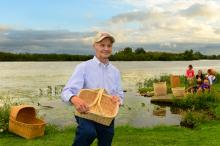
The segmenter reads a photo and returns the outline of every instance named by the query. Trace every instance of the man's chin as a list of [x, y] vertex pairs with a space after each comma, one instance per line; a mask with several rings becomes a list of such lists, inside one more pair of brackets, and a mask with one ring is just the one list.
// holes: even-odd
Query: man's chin
[[111, 56], [109, 55], [103, 55], [102, 57], [103, 59], [107, 59]]

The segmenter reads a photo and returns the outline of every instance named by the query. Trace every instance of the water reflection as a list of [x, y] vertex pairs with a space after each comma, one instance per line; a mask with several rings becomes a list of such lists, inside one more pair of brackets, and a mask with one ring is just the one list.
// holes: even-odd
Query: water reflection
[[160, 106], [155, 106], [153, 110], [153, 115], [158, 116], [163, 116], [161, 117], [166, 116], [166, 107]]

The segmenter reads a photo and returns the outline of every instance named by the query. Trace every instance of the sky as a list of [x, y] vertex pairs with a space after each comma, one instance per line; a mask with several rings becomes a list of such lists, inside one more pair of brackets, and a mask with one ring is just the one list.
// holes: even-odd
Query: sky
[[99, 31], [107, 31], [115, 35], [116, 43], [114, 44], [115, 52], [129, 46], [135, 48], [141, 47], [148, 51], [173, 51], [180, 52], [186, 49], [191, 49], [205, 53], [212, 54], [220, 54], [220, 0], [105, 0], [36, 0], [0, 0], [0, 51], [20, 53], [59, 53], [82, 54], [89, 54], [93, 52], [92, 45], [93, 36]]

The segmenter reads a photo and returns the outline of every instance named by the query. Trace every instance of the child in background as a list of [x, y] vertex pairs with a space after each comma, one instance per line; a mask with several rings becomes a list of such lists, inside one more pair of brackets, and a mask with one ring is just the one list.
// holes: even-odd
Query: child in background
[[191, 65], [189, 65], [187, 70], [186, 71], [186, 78], [189, 86], [193, 86], [194, 82], [194, 78], [195, 74], [194, 73], [193, 66]]
[[210, 83], [208, 78], [207, 75], [204, 79], [203, 83], [199, 86], [197, 92], [199, 92], [204, 91], [202, 92], [210, 91]]
[[202, 70], [198, 70], [198, 74], [196, 76], [196, 82], [197, 86], [199, 86], [203, 83], [204, 77], [203, 73], [202, 75]]

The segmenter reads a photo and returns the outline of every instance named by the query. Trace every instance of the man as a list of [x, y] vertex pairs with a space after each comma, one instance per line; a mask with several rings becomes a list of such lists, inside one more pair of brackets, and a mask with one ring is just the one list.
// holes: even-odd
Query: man
[[[115, 41], [114, 37], [110, 34], [106, 32], [101, 32], [96, 35], [94, 39], [93, 46], [95, 50], [95, 55], [93, 59], [84, 62], [77, 65], [73, 74], [64, 88], [62, 94], [62, 98], [64, 102], [69, 102], [74, 105], [76, 110], [81, 113], [86, 114], [89, 110], [88, 105], [81, 99], [77, 95], [80, 89], [88, 89], [103, 88], [107, 91], [109, 95], [112, 95], [112, 100], [120, 105], [123, 103], [123, 97], [124, 99], [123, 91], [120, 84], [121, 84], [120, 73], [109, 61], [108, 57], [109, 58], [112, 52], [112, 46]], [[72, 146], [90, 146], [96, 137], [98, 140], [98, 146], [109, 146], [111, 145], [114, 133], [114, 119], [110, 125], [111, 126], [106, 126], [87, 119], [82, 118], [75, 116], [76, 120], [78, 124], [76, 132], [75, 139]]]

